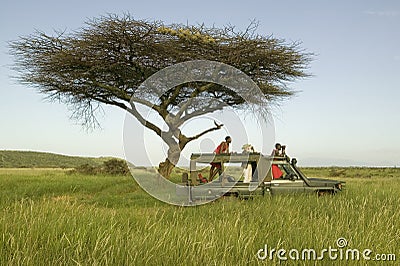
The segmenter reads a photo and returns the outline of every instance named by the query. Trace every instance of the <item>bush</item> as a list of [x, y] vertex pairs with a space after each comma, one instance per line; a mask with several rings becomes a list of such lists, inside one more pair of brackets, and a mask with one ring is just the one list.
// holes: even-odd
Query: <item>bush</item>
[[88, 164], [84, 164], [75, 168], [68, 173], [76, 173], [89, 175], [93, 175], [98, 174], [100, 169], [97, 167]]
[[346, 172], [346, 169], [334, 168], [329, 170], [329, 177], [341, 177], [345, 176]]
[[102, 171], [104, 174], [115, 175], [125, 175], [129, 174], [129, 169], [127, 164], [126, 161], [119, 159], [111, 159], [109, 160], [104, 162], [103, 164]]
[[129, 168], [126, 162], [126, 161], [119, 159], [110, 159], [106, 161], [100, 166], [95, 166], [87, 164], [84, 164], [77, 167], [70, 171], [71, 174], [76, 173], [90, 175], [102, 174], [107, 175], [125, 175], [129, 174]]

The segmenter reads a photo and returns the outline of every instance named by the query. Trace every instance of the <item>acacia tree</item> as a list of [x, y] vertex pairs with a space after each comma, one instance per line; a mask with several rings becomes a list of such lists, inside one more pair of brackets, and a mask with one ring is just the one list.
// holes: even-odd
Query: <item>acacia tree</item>
[[[190, 142], [209, 132], [220, 129], [221, 125], [217, 124], [193, 136], [186, 136], [180, 131], [180, 126], [191, 118], [222, 109], [226, 106], [234, 108], [241, 108], [246, 105], [246, 101], [231, 89], [218, 84], [203, 82], [191, 82], [170, 88], [160, 96], [139, 86], [148, 78], [161, 69], [179, 63], [191, 60], [209, 60], [221, 62], [232, 66], [244, 72], [257, 84], [265, 97], [261, 102], [270, 104], [292, 95], [293, 91], [288, 88], [287, 83], [308, 76], [306, 72], [312, 55], [304, 51], [298, 42], [287, 43], [283, 40], [272, 37], [255, 34], [257, 24], [252, 22], [245, 31], [237, 31], [231, 25], [222, 28], [175, 24], [167, 25], [159, 21], [136, 20], [129, 15], [120, 16], [111, 15], [90, 20], [79, 30], [70, 33], [56, 32], [50, 35], [39, 31], [10, 42], [10, 51], [15, 59], [15, 68], [21, 82], [35, 87], [50, 100], [60, 101], [73, 106], [73, 116], [79, 119], [87, 128], [97, 124], [95, 109], [102, 104], [112, 105], [128, 111], [144, 126], [156, 133], [169, 147], [167, 159], [159, 165], [159, 172], [165, 177], [169, 177], [182, 149]], [[137, 109], [137, 105], [144, 105], [156, 112], [165, 122], [168, 129], [164, 130], [144, 117]], [[210, 98], [210, 104], [203, 104]]]

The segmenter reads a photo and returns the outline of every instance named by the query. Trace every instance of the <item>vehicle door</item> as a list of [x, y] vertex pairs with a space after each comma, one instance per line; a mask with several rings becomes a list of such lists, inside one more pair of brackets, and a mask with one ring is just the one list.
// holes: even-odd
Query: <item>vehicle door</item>
[[296, 173], [291, 167], [290, 164], [278, 164], [278, 166], [281, 170], [283, 174], [282, 178], [276, 179], [272, 179], [270, 182], [270, 189], [272, 194], [291, 194], [304, 193], [305, 191], [305, 183]]

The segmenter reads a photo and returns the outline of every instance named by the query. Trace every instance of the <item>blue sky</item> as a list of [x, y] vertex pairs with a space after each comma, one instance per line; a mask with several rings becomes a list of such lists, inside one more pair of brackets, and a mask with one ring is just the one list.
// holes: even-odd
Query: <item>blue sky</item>
[[[100, 119], [103, 129], [87, 132], [68, 117], [71, 113], [66, 105], [45, 102], [42, 96], [30, 88], [16, 83], [10, 78], [13, 74], [9, 66], [13, 60], [8, 54], [7, 41], [14, 40], [23, 35], [27, 35], [38, 29], [48, 32], [59, 29], [68, 31], [79, 29], [87, 19], [111, 13], [121, 14], [127, 11], [136, 18], [161, 20], [167, 23], [202, 23], [220, 25], [232, 24], [243, 30], [253, 18], [259, 21], [258, 33], [283, 38], [289, 41], [303, 41], [302, 47], [317, 55], [309, 68], [314, 77], [292, 83], [291, 87], [299, 92], [296, 97], [292, 98], [273, 110], [277, 141], [287, 144], [291, 155], [297, 157], [301, 165], [352, 165], [391, 166], [400, 165], [400, 128], [399, 117], [400, 82], [398, 78], [400, 71], [400, 1], [393, 1], [181, 1], [7, 1], [2, 2], [0, 13], [0, 126], [0, 149], [47, 151], [71, 155], [123, 157], [122, 133], [125, 113], [114, 108], [104, 107], [105, 115]], [[233, 145], [238, 150], [242, 143]]]

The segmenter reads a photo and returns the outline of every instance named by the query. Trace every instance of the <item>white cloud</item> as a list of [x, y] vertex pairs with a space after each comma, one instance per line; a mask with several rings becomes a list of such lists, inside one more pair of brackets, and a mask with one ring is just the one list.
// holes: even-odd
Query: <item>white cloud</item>
[[365, 14], [373, 16], [388, 17], [396, 17], [400, 15], [400, 12], [398, 11], [393, 10], [391, 11], [364, 11], [364, 15]]

